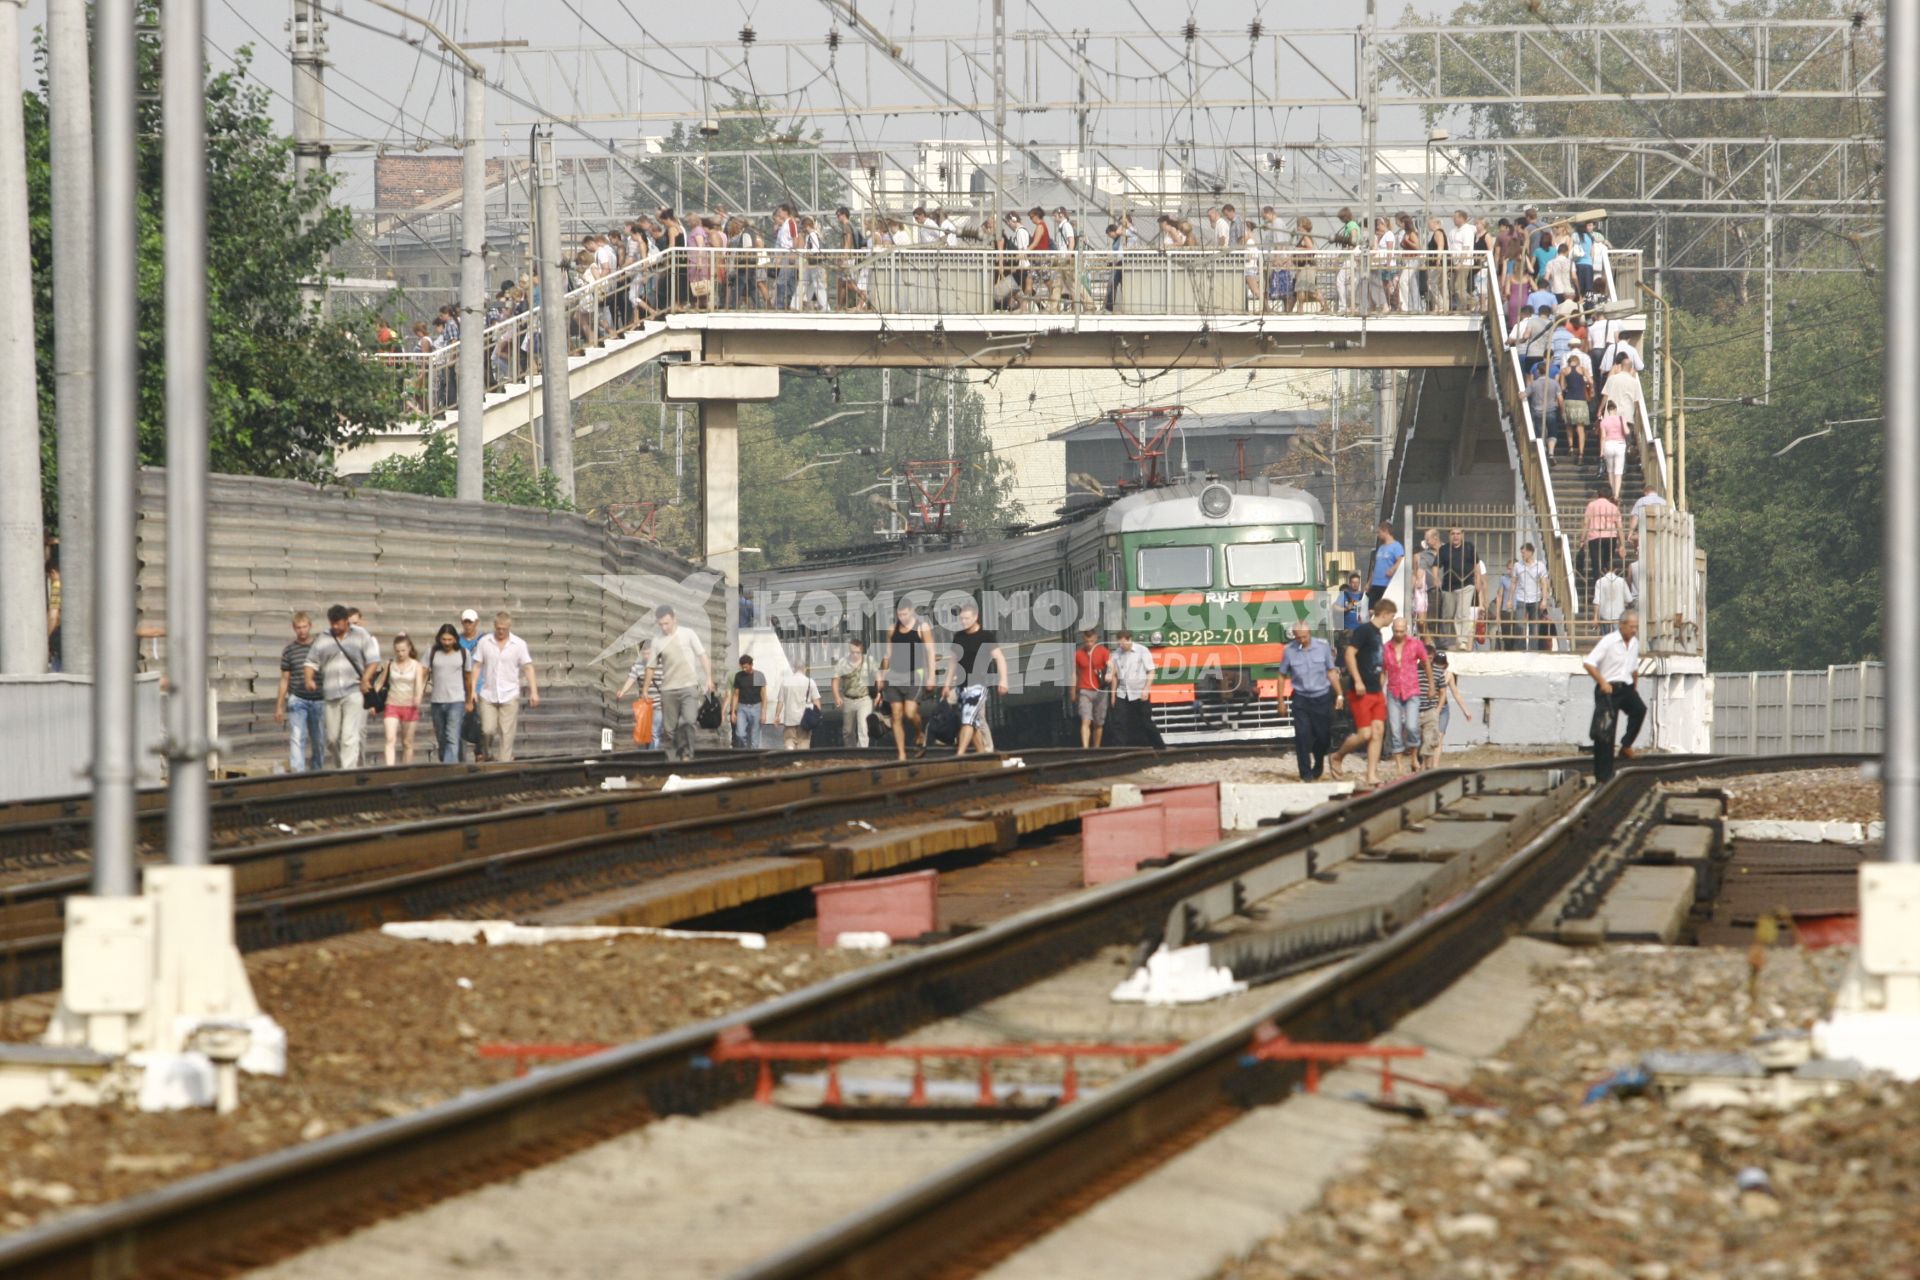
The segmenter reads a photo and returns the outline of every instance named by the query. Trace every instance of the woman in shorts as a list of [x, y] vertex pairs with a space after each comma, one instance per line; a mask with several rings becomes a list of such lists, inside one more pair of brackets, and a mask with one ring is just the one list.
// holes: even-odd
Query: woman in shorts
[[1572, 453], [1583, 462], [1586, 456], [1587, 430], [1590, 420], [1590, 386], [1583, 357], [1576, 351], [1570, 354], [1560, 376], [1563, 395], [1561, 414], [1574, 439]]
[[1602, 414], [1598, 426], [1601, 459], [1614, 504], [1619, 505], [1627, 445], [1625, 420], [1610, 400], [1602, 404]]
[[[392, 648], [393, 656], [382, 677], [386, 690], [386, 705], [383, 713], [385, 763], [390, 766], [397, 763], [414, 764], [417, 724], [428, 690], [425, 668], [418, 658], [409, 636], [403, 632], [394, 637]], [[396, 760], [396, 748], [404, 748], [404, 760]]]

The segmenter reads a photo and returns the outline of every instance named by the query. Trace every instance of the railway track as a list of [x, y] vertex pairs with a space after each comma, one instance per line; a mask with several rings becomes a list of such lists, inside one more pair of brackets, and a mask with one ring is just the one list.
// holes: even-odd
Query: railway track
[[[596, 787], [609, 776], [665, 778], [671, 774], [702, 775], [741, 769], [767, 769], [832, 760], [888, 757], [891, 753], [850, 751], [828, 753], [732, 750], [706, 753], [689, 762], [668, 762], [655, 752], [631, 752], [496, 764], [415, 765], [230, 779], [211, 784], [210, 825], [216, 834], [272, 828], [281, 824], [408, 809], [436, 809], [475, 805], [507, 796], [526, 796]], [[26, 869], [86, 865], [89, 861], [91, 796], [80, 794], [45, 800], [0, 804], [0, 876]], [[157, 851], [164, 837], [166, 789], [150, 788], [138, 792], [138, 840]]]
[[[243, 951], [254, 951], [438, 915], [526, 914], [635, 884], [636, 880], [696, 872], [759, 853], [787, 859], [778, 867], [762, 867], [762, 877], [795, 889], [877, 868], [836, 858], [825, 829], [879, 815], [904, 816], [1150, 765], [1157, 761], [1223, 755], [1225, 747], [1166, 753], [1118, 750], [1090, 755], [1066, 749], [1026, 753], [1024, 768], [1006, 768], [1001, 757], [946, 758], [789, 770], [739, 778], [723, 785], [682, 791], [618, 790], [414, 822], [345, 829], [216, 850], [215, 861], [235, 869], [236, 937]], [[15, 996], [56, 990], [60, 982], [62, 917], [65, 898], [89, 891], [88, 876], [73, 872], [0, 887], [0, 988]], [[682, 919], [732, 904], [723, 886], [710, 894], [697, 884], [662, 909]], [[667, 923], [660, 917], [622, 912], [613, 902], [597, 918], [610, 923]], [[813, 880], [794, 858], [815, 846], [821, 868]], [[990, 837], [1007, 846], [1023, 832], [1010, 829]]]
[[[983, 929], [735, 1014], [614, 1049], [412, 1115], [354, 1130], [59, 1220], [0, 1242], [0, 1271], [8, 1275], [114, 1277], [166, 1272], [200, 1275], [241, 1270], [358, 1226], [528, 1168], [659, 1116], [706, 1111], [746, 1095], [751, 1071], [714, 1065], [705, 1057], [720, 1033], [742, 1027], [761, 1040], [889, 1040], [1037, 982], [1110, 946], [1160, 939], [1178, 918], [1206, 924], [1208, 895], [1231, 899], [1287, 861], [1311, 878], [1320, 852], [1378, 840], [1479, 789], [1479, 780], [1504, 771], [1441, 770]], [[1807, 760], [1693, 760], [1627, 769], [1505, 850], [1485, 853], [1467, 881], [1439, 884], [1411, 919], [1379, 920], [1376, 939], [1330, 938], [1328, 954], [1352, 955], [1302, 987], [986, 1147], [757, 1264], [753, 1277], [962, 1275], [1045, 1229], [1071, 1197], [1084, 1205], [1088, 1170], [1106, 1170], [1114, 1187], [1249, 1105], [1280, 1096], [1294, 1084], [1296, 1069], [1242, 1061], [1254, 1027], [1270, 1020], [1294, 1040], [1367, 1040], [1444, 988], [1570, 885], [1621, 825], [1637, 822], [1660, 782], [1808, 766]]]

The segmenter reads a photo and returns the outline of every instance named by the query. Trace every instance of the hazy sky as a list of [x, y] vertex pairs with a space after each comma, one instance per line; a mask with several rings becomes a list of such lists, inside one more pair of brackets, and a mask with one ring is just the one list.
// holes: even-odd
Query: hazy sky
[[[593, 62], [575, 55], [548, 58], [538, 72], [507, 87], [553, 111], [602, 113], [636, 108], [692, 110], [702, 89], [689, 67], [711, 68], [722, 86], [755, 89], [786, 103], [836, 140], [877, 141], [982, 135], [971, 120], [908, 115], [851, 122], [840, 112], [840, 99], [924, 104], [933, 97], [881, 63], [869, 80], [858, 40], [844, 29], [836, 83], [762, 43], [742, 65], [736, 32], [750, 19], [761, 41], [800, 39], [821, 57], [833, 15], [824, 0], [729, 0], [677, 5], [651, 0], [571, 0], [580, 17], [556, 0], [408, 0], [461, 41], [525, 40], [540, 48], [620, 45], [629, 51]], [[328, 129], [332, 137], [411, 146], [422, 137], [438, 142], [459, 132], [459, 91], [453, 75], [393, 35], [408, 24], [362, 0], [326, 0], [326, 7], [379, 29], [371, 31], [330, 15]], [[1190, 5], [1162, 0], [1008, 0], [1009, 30], [1091, 31], [1090, 59], [1109, 65], [1179, 67], [1181, 26], [1191, 14], [1204, 30], [1227, 33], [1217, 47], [1237, 58], [1248, 48], [1243, 31], [1256, 14], [1269, 30], [1350, 29], [1362, 20], [1361, 0], [1196, 0]], [[254, 46], [253, 75], [274, 93], [273, 106], [283, 125], [289, 121], [291, 68], [286, 53], [289, 0], [206, 0], [210, 62], [220, 68], [241, 45]], [[1245, 140], [1249, 126], [1293, 139], [1357, 137], [1357, 113], [1349, 110], [1202, 114], [1191, 129], [1198, 144]], [[861, 13], [893, 36], [989, 36], [991, 5], [912, 0], [868, 0]], [[1185, 132], [1183, 75], [1126, 81], [1124, 91], [1167, 106], [1100, 121], [1095, 132], [1122, 143]], [[490, 146], [520, 152], [531, 111], [496, 94], [488, 102]], [[1009, 130], [1034, 141], [1071, 142], [1070, 115], [1019, 115]], [[364, 204], [371, 196], [371, 167], [365, 157], [337, 156], [346, 201]], [[991, 96], [980, 69], [940, 65], [929, 53], [915, 63], [936, 80]], [[1381, 21], [1445, 14], [1454, 0], [1381, 0]], [[596, 139], [621, 139], [665, 131], [666, 125], [600, 122], [580, 126]], [[1075, 89], [1064, 67], [1037, 68], [1033, 78], [1050, 97], [1071, 98]], [[719, 47], [681, 61], [658, 45], [711, 41]], [[1382, 121], [1382, 138], [1417, 136], [1418, 120]], [[28, 0], [24, 16], [30, 30], [44, 20], [45, 0]], [[1116, 49], [1112, 34], [1153, 32], [1126, 49]], [[502, 58], [500, 51], [479, 51], [491, 74]], [[574, 134], [571, 149], [590, 150], [594, 144]], [[1231, 78], [1221, 79], [1216, 92], [1232, 92]]]
[[[831, 141], [981, 136], [980, 126], [965, 119], [909, 115], [849, 123], [839, 110], [840, 94], [898, 104], [928, 104], [932, 94], [881, 66], [869, 84], [861, 73], [866, 64], [844, 22], [837, 87], [775, 48], [760, 48], [741, 66], [736, 32], [748, 20], [763, 40], [802, 39], [823, 55], [833, 14], [824, 0], [713, 0], [707, 4], [664, 4], [650, 0], [572, 0], [580, 18], [554, 0], [408, 0], [414, 12], [430, 16], [458, 40], [525, 40], [543, 49], [620, 43], [633, 57], [548, 58], [530, 81], [515, 78], [506, 86], [560, 114], [688, 108], [701, 92], [698, 78], [659, 44], [719, 42], [710, 59], [691, 53], [690, 63], [712, 68], [720, 83], [775, 95], [805, 83], [807, 92], [775, 99], [805, 108]], [[422, 136], [439, 141], [459, 133], [459, 86], [449, 71], [393, 35], [408, 24], [362, 0], [324, 0], [327, 8], [377, 27], [373, 32], [328, 14], [328, 131], [333, 137], [412, 146]], [[1102, 62], [1102, 33], [1153, 33], [1134, 42], [1144, 59], [1176, 68], [1189, 4], [1159, 0], [1009, 0], [1009, 31], [1094, 31], [1091, 58]], [[241, 45], [253, 44], [252, 74], [271, 91], [279, 123], [289, 122], [291, 68], [285, 53], [289, 0], [206, 0], [210, 65], [222, 68]], [[1244, 55], [1246, 25], [1257, 12], [1267, 29], [1333, 29], [1360, 25], [1362, 0], [1193, 0], [1190, 11], [1203, 30], [1237, 34], [1218, 45]], [[868, 0], [859, 11], [892, 36], [991, 36], [992, 6], [923, 0]], [[1295, 138], [1358, 136], [1356, 112], [1327, 109], [1259, 123], [1265, 135], [1283, 129]], [[519, 151], [531, 111], [494, 93], [487, 112], [491, 147]], [[1072, 142], [1072, 118], [1021, 115], [1009, 132], [1047, 142]], [[342, 154], [336, 160], [348, 202], [371, 199], [371, 164]], [[1108, 124], [1108, 132], [1186, 131], [1175, 107]], [[1201, 117], [1192, 130], [1199, 141], [1243, 140], [1248, 124], [1244, 110], [1233, 119]], [[622, 140], [669, 129], [664, 123], [589, 123], [581, 127], [595, 138]], [[1136, 81], [1134, 94], [1179, 105], [1186, 83]], [[1400, 0], [1381, 0], [1382, 22], [1406, 12], [1445, 12], [1444, 0], [1409, 6]], [[928, 66], [921, 70], [946, 83], [965, 84], [966, 69]], [[45, 20], [47, 0], [28, 0], [24, 15], [29, 32]], [[1073, 83], [1054, 84], [1041, 72], [1043, 89], [1063, 99], [1073, 97]], [[491, 74], [500, 52], [477, 52]], [[591, 150], [592, 143], [573, 133], [575, 150]], [[992, 92], [974, 73], [983, 101]]]

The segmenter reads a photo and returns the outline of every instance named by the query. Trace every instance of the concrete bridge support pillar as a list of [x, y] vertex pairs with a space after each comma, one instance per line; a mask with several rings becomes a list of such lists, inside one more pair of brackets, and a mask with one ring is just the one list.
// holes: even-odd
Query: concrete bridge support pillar
[[730, 672], [734, 636], [738, 623], [738, 598], [741, 545], [739, 514], [739, 404], [775, 400], [779, 393], [779, 370], [775, 367], [734, 367], [693, 362], [665, 365], [665, 399], [698, 404], [700, 414], [701, 532], [700, 559], [721, 575], [725, 586], [723, 616], [715, 630], [716, 645], [725, 635], [727, 666], [716, 657], [716, 672]]

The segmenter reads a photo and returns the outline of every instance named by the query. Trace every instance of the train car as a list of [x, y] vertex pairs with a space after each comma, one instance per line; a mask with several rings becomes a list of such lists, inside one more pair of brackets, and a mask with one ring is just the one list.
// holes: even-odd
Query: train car
[[989, 719], [998, 747], [1074, 742], [1072, 651], [1081, 627], [1097, 626], [1108, 644], [1123, 626], [1154, 651], [1158, 668], [1151, 698], [1154, 720], [1168, 743], [1291, 737], [1292, 722], [1276, 698], [1276, 665], [1289, 630], [1303, 616], [1319, 635], [1328, 635], [1328, 610], [1322, 582], [1324, 519], [1319, 502], [1304, 491], [1260, 480], [1228, 481], [1208, 479], [1144, 489], [1089, 507], [1058, 522], [1004, 540], [875, 558], [856, 558], [773, 569], [743, 576], [756, 618], [777, 633], [791, 661], [807, 666], [825, 690], [831, 666], [855, 635], [874, 646], [890, 624], [894, 601], [910, 598], [932, 620], [938, 641], [947, 639], [959, 601], [975, 600], [1014, 670], [1009, 695], [989, 700]]

